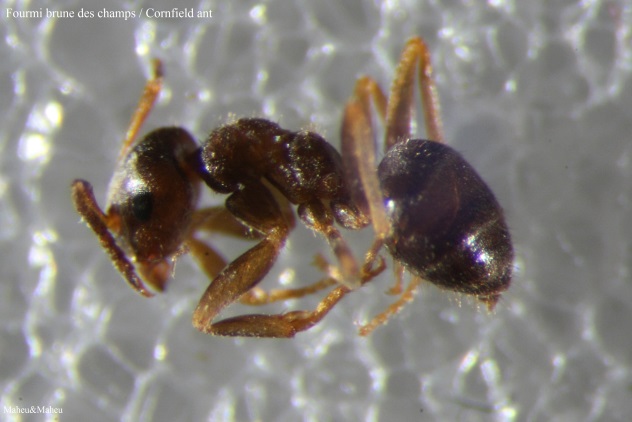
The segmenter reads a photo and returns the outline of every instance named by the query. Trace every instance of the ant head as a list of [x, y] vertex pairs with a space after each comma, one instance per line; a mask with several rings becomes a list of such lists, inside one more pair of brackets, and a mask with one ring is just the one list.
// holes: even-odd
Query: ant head
[[197, 147], [195, 141], [185, 130], [178, 128], [163, 128], [151, 132], [144, 138], [121, 160], [110, 184], [108, 200], [107, 213], [118, 236], [118, 241], [135, 263], [144, 280], [160, 290], [170, 272], [164, 265], [170, 257], [177, 253], [187, 233], [198, 195], [198, 177], [189, 164], [195, 154]]

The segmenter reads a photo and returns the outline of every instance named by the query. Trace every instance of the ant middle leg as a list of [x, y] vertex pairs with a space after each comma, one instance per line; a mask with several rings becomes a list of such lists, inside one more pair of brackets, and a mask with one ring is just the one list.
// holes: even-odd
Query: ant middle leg
[[[300, 332], [307, 330], [322, 320], [341, 299], [352, 290], [343, 285], [339, 285], [324, 297], [313, 311], [293, 311], [282, 314], [266, 315], [256, 314], [239, 316], [223, 320], [213, 324], [213, 334], [233, 336], [248, 336], [282, 338], [289, 338]], [[375, 269], [363, 273], [362, 285], [384, 270], [384, 263], [381, 259], [379, 265]], [[311, 285], [315, 288], [338, 284], [337, 280], [329, 278]], [[379, 315], [375, 319], [383, 317]], [[376, 326], [382, 323], [378, 322]], [[395, 303], [392, 307], [397, 306]]]
[[296, 299], [313, 294], [326, 288], [332, 286], [339, 284], [338, 280], [330, 277], [327, 277], [312, 284], [301, 288], [287, 289], [273, 289], [268, 291], [255, 287], [242, 296], [238, 301], [242, 304], [252, 306], [257, 306], [264, 305], [279, 301], [283, 301], [291, 299]]
[[[267, 292], [262, 289], [255, 287], [249, 291], [240, 298], [240, 303], [252, 306], [269, 304], [273, 302], [299, 298], [316, 293], [328, 287], [341, 284], [338, 278], [331, 277], [331, 274], [336, 274], [340, 270], [333, 266], [320, 254], [316, 254], [312, 263], [324, 273], [330, 276], [304, 287], [287, 289], [273, 289]], [[377, 268], [362, 268], [363, 277], [360, 284], [365, 284], [369, 277], [372, 278], [376, 275], [374, 271], [381, 272], [384, 267], [384, 263], [382, 259]]]
[[338, 267], [327, 266], [327, 271], [330, 277], [336, 279], [341, 284], [346, 286], [351, 290], [357, 289], [361, 284], [362, 275], [355, 257], [350, 247], [338, 229], [334, 226], [334, 217], [332, 211], [325, 206], [320, 200], [314, 200], [301, 204], [298, 208], [298, 214], [301, 220], [310, 228], [316, 232], [322, 234], [326, 239], [338, 262]]

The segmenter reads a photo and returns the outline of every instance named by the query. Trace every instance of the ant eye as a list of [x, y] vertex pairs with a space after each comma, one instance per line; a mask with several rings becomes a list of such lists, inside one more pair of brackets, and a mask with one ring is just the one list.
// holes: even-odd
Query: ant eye
[[132, 212], [134, 217], [138, 220], [144, 222], [149, 220], [151, 216], [153, 208], [153, 196], [151, 192], [145, 191], [133, 195], [132, 200]]

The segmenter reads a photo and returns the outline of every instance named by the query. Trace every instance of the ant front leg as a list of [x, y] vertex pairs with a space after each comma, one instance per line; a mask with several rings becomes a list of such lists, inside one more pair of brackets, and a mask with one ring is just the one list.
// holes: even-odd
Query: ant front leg
[[196, 232], [205, 232], [226, 235], [237, 238], [244, 239], [252, 239], [256, 233], [254, 233], [223, 206], [215, 206], [197, 210], [193, 216], [193, 220], [186, 244], [188, 250], [209, 279], [213, 280], [227, 264], [226, 260], [212, 247], [195, 237]]
[[214, 335], [260, 337], [292, 337], [297, 330], [297, 324], [284, 315], [245, 315], [213, 323], [216, 316], [227, 306], [235, 302], [257, 285], [270, 270], [284, 244], [289, 232], [288, 226], [279, 207], [272, 194], [263, 184], [256, 182], [248, 185], [231, 195], [226, 202], [227, 209], [245, 225], [262, 236], [262, 240], [256, 245], [225, 267], [211, 283], [202, 297], [193, 315], [193, 325], [200, 331]]
[[[211, 246], [195, 237], [195, 233], [202, 231], [216, 234], [220, 234], [242, 239], [261, 239], [260, 233], [254, 232], [242, 223], [222, 205], [203, 209], [195, 212], [191, 233], [186, 243], [186, 249], [190, 253], [209, 279], [213, 280], [227, 264], [226, 260]], [[258, 306], [280, 301], [299, 298], [312, 294], [331, 286], [337, 284], [337, 280], [330, 278], [324, 278], [308, 286], [290, 289], [274, 289], [267, 291], [255, 286], [239, 298], [239, 303], [251, 306]], [[316, 255], [314, 264], [326, 272], [329, 267], [322, 256]], [[288, 208], [284, 213], [285, 220], [289, 220], [293, 228], [293, 215], [289, 211], [289, 203], [281, 204]]]

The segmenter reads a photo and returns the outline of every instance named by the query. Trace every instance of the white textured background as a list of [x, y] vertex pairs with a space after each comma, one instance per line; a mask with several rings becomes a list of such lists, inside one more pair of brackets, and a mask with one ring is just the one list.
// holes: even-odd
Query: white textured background
[[[313, 1], [259, 2], [179, 2], [179, 6], [213, 10], [212, 19], [7, 19], [6, 8], [35, 10], [47, 7], [69, 10], [171, 8], [170, 2], [66, 1], [2, 2], [0, 26], [0, 266], [0, 420], [54, 420], [54, 416], [5, 414], [4, 406], [52, 406], [64, 409], [58, 420], [369, 421], [487, 421], [491, 420], [624, 421], [632, 416], [632, 185], [632, 6], [624, 0], [600, 1]], [[69, 184], [77, 176], [91, 181], [102, 204], [119, 145], [154, 56], [165, 60], [167, 89], [143, 131], [163, 125], [182, 124], [201, 139], [214, 127], [226, 121], [229, 114], [268, 116], [290, 129], [315, 128], [336, 144], [342, 107], [358, 74], [369, 73], [387, 87], [400, 51], [408, 36], [424, 36], [432, 50], [449, 143], [462, 152], [488, 181], [506, 210], [517, 253], [515, 281], [492, 316], [431, 286], [423, 286], [414, 304], [367, 339], [356, 336], [356, 324], [379, 312], [393, 299], [382, 293], [390, 284], [390, 274], [346, 298], [320, 325], [292, 340], [225, 339], [201, 335], [190, 326], [190, 315], [207, 282], [188, 257], [181, 259], [168, 293], [147, 301], [126, 286], [70, 205]], [[308, 265], [315, 251], [327, 252], [324, 242], [300, 227], [265, 284], [272, 287], [281, 274], [295, 274], [296, 283], [314, 281], [320, 274]], [[215, 237], [212, 242], [231, 259], [249, 245]], [[313, 307], [317, 298], [271, 306], [272, 311]], [[229, 313], [253, 310], [234, 307]]]

